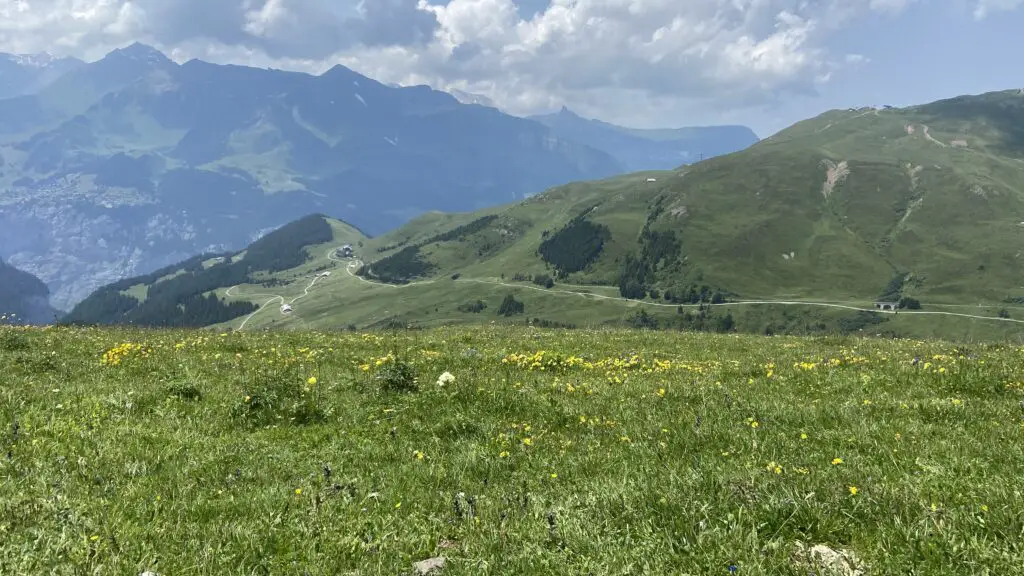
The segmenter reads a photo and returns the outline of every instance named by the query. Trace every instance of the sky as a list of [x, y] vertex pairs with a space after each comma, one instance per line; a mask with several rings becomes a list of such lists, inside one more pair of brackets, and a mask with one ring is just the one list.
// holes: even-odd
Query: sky
[[155, 46], [177, 61], [196, 59], [320, 73], [338, 63], [385, 83], [420, 84], [486, 96], [507, 112], [519, 115], [548, 112], [566, 106], [582, 115], [632, 127], [651, 128], [743, 123], [765, 137], [795, 122], [830, 109], [875, 105], [911, 105], [963, 94], [1024, 87], [1024, 32], [1024, 0], [0, 0], [0, 52], [67, 55], [95, 61], [111, 50], [138, 41]]

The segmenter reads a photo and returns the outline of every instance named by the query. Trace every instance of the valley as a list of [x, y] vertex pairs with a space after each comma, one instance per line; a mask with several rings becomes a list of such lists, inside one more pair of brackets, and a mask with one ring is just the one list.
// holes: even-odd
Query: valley
[[[586, 328], [614, 326], [776, 334], [839, 333], [976, 340], [1020, 339], [1023, 318], [1020, 243], [1024, 238], [1024, 179], [1018, 166], [1021, 149], [1007, 146], [999, 131], [978, 129], [987, 113], [998, 108], [1024, 111], [1024, 98], [1010, 91], [903, 109], [836, 111], [796, 125], [743, 151], [668, 171], [648, 171], [556, 187], [521, 201], [472, 212], [429, 212], [388, 233], [371, 237], [341, 221], [322, 217], [316, 243], [272, 247], [289, 254], [289, 265], [251, 273], [250, 283], [207, 283], [201, 293], [179, 295], [220, 299], [237, 311], [205, 325], [247, 329], [423, 327], [491, 322]], [[970, 145], [941, 148], [910, 126], [927, 124], [935, 134]], [[73, 314], [71, 318], [118, 324], [118, 316]], [[355, 258], [339, 260], [334, 251], [345, 243], [354, 246]], [[152, 286], [152, 281], [128, 280], [117, 289]], [[969, 123], [948, 112], [950, 108], [973, 116]], [[260, 240], [269, 247], [279, 244], [273, 233]], [[245, 251], [230, 258], [246, 266]]]
[[326, 213], [379, 235], [427, 212], [476, 210], [524, 198], [556, 185], [624, 173], [627, 165], [662, 166], [664, 150], [674, 154], [738, 150], [757, 140], [753, 132], [708, 128], [679, 140], [655, 141], [651, 135], [623, 136], [619, 128], [606, 124], [599, 129], [618, 138], [600, 150], [570, 131], [565, 137], [539, 121], [508, 115], [492, 107], [462, 103], [449, 94], [421, 86], [388, 86], [339, 65], [319, 75], [192, 61], [179, 63], [151, 47], [137, 42], [89, 63], [0, 55], [0, 74], [17, 82], [20, 92], [0, 90], [0, 257], [47, 282], [54, 307], [68, 311], [99, 287], [133, 276], [143, 275], [201, 253], [239, 250], [267, 232], [311, 213]]

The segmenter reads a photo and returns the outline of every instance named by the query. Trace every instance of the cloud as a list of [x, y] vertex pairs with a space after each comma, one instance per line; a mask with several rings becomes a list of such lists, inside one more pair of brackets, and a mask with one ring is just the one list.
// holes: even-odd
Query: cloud
[[436, 25], [434, 18], [418, 9], [416, 0], [0, 0], [0, 51], [35, 52], [46, 50], [95, 58], [114, 48], [135, 40], [152, 43], [169, 51], [182, 45], [194, 45], [201, 42], [263, 52], [272, 59], [324, 59], [357, 45], [367, 47], [389, 44], [415, 45], [430, 38]]
[[[866, 64], [866, 58], [829, 50], [833, 34], [855, 25], [866, 13], [897, 14], [912, 4], [939, 0], [0, 0], [0, 51], [31, 52], [46, 50], [92, 59], [134, 40], [152, 43], [177, 59], [199, 57], [209, 60], [319, 72], [338, 62], [384, 82], [419, 83], [485, 95], [512, 113], [530, 113], [565, 105], [616, 121], [657, 120], [659, 114], [681, 115], [681, 110], [769, 106], [797, 94], [814, 94], [820, 85], [849, 68]], [[1017, 8], [1024, 0], [970, 0], [978, 20], [995, 11]]]
[[1001, 11], [1012, 11], [1024, 4], [1024, 0], [978, 0], [976, 7], [974, 11], [974, 16], [976, 20], [984, 20], [990, 13]]
[[602, 91], [608, 99], [657, 101], [663, 99], [713, 100], [720, 105], [746, 105], [774, 100], [792, 93], [813, 93], [815, 84], [843, 64], [842, 57], [833, 62], [820, 46], [822, 27], [818, 22], [828, 15], [828, 8], [808, 7], [808, 2], [764, 0], [705, 0], [682, 3], [675, 0], [555, 0], [543, 11], [528, 19], [521, 16], [512, 0], [452, 0], [443, 4], [419, 0], [419, 8], [434, 15], [439, 25], [431, 43], [423, 49], [411, 50], [400, 47], [356, 51], [343, 57], [347, 64], [394, 81], [426, 81], [435, 85], [483, 93], [513, 111], [527, 112], [569, 101], [580, 101]]

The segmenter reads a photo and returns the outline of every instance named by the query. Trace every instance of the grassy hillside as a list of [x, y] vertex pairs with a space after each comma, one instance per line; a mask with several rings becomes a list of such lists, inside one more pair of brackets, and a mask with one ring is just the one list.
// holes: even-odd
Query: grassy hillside
[[[333, 250], [333, 246], [345, 243], [360, 243], [365, 236], [357, 229], [347, 224], [318, 215], [311, 215], [270, 232], [239, 253], [204, 254], [145, 276], [126, 279], [100, 289], [75, 307], [62, 321], [77, 324], [135, 324], [149, 326], [204, 326], [224, 322], [254, 312], [258, 306], [246, 301], [225, 301], [216, 292], [241, 284], [258, 284], [266, 287], [287, 285], [290, 271], [311, 261], [324, 250]], [[318, 274], [329, 266], [319, 266]]]
[[1024, 293], [1020, 245], [1024, 237], [1024, 145], [1018, 127], [1024, 120], [1024, 96], [1016, 91], [956, 99], [914, 108], [835, 111], [797, 125], [746, 150], [671, 172], [634, 174], [608, 180], [560, 187], [499, 212], [490, 232], [503, 238], [497, 244], [483, 232], [454, 242], [429, 242], [418, 249], [437, 277], [458, 271], [472, 275], [533, 274], [552, 267], [538, 253], [544, 241], [587, 210], [586, 219], [611, 233], [598, 257], [585, 269], [564, 275], [566, 283], [618, 283], [628, 254], [647, 268], [642, 287], [662, 292], [700, 282], [743, 299], [795, 298], [870, 301], [883, 295], [895, 277], [902, 277], [902, 294], [935, 304], [997, 303]]
[[400, 333], [221, 334], [193, 331], [0, 328], [0, 359], [12, 384], [0, 389], [1, 448], [0, 469], [0, 573], [315, 574], [409, 574], [414, 562], [444, 556], [446, 576], [500, 574], [853, 574], [820, 565], [825, 552], [868, 574], [1014, 574], [1023, 562], [1018, 481], [1024, 472], [1021, 411], [1021, 350], [1005, 345], [958, 347], [936, 342], [707, 336], [614, 331], [556, 331], [492, 327]]
[[45, 284], [37, 278], [0, 260], [0, 324], [44, 324], [52, 322], [58, 314], [48, 303], [49, 292]]
[[[261, 308], [222, 325], [235, 328], [332, 328], [493, 322], [588, 327], [618, 325], [706, 331], [731, 330], [769, 334], [852, 333], [964, 339], [1019, 339], [1024, 318], [1020, 240], [1024, 230], [1024, 152], [1005, 120], [1024, 110], [1024, 96], [1009, 91], [912, 108], [834, 111], [799, 124], [744, 151], [676, 170], [647, 172], [557, 187], [518, 203], [471, 213], [428, 213], [387, 234], [362, 240], [353, 258], [338, 258], [329, 252], [341, 242], [308, 249], [310, 259], [294, 269], [267, 275], [275, 285], [272, 291], [254, 281], [215, 291], [229, 301], [248, 302]], [[871, 313], [877, 300], [919, 303], [923, 309], [904, 309], [897, 315]], [[501, 314], [501, 305], [510, 295], [523, 305], [522, 313]], [[317, 280], [318, 272], [334, 266], [338, 273]], [[282, 315], [277, 309], [287, 302], [294, 310]]]

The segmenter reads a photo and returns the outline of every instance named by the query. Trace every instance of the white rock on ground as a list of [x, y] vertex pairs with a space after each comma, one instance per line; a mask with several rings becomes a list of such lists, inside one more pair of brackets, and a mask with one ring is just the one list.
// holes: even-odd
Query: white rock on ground
[[810, 568], [814, 568], [819, 576], [865, 576], [865, 571], [862, 563], [852, 551], [840, 549], [834, 549], [828, 546], [820, 544], [809, 548], [802, 543], [797, 543], [798, 562]]
[[446, 561], [444, 557], [434, 557], [413, 564], [414, 573], [420, 576], [425, 576], [441, 570], [445, 565]]

